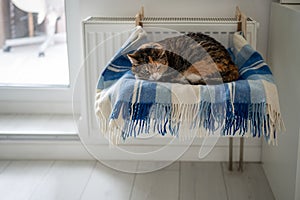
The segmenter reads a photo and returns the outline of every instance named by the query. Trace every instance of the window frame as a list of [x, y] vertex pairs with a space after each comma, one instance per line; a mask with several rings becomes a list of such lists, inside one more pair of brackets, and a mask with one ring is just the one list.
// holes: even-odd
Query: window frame
[[72, 102], [74, 86], [75, 86], [77, 73], [80, 68], [80, 64], [82, 59], [81, 42], [81, 30], [80, 23], [81, 19], [79, 5], [79, 0], [65, 0], [66, 25], [67, 39], [69, 78], [70, 82], [68, 86], [54, 86], [49, 85], [44, 87], [42, 86], [35, 86], [31, 87], [27, 86], [0, 86], [0, 113], [57, 113], [72, 114]]

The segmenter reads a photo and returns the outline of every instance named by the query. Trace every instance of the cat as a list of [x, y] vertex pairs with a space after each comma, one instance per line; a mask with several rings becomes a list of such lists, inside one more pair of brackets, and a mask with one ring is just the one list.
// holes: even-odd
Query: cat
[[238, 69], [231, 59], [230, 55], [224, 46], [213, 38], [207, 35], [200, 33], [188, 33], [188, 34], [164, 39], [158, 42], [152, 42], [141, 45], [135, 52], [127, 55], [132, 65], [132, 71], [136, 78], [139, 79], [156, 81], [171, 82], [196, 85], [200, 84], [202, 85], [224, 83], [237, 80], [239, 76]]

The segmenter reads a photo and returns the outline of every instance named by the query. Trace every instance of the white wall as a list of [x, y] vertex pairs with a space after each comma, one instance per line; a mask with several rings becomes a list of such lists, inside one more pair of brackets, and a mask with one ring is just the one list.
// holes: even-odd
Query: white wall
[[300, 200], [300, 159], [300, 138], [299, 134], [300, 112], [299, 104], [300, 100], [299, 76], [300, 72], [299, 64], [300, 62], [299, 51], [300, 39], [299, 41], [300, 28], [299, 24], [300, 16], [300, 4], [296, 12], [296, 6], [284, 6], [274, 3], [272, 6], [272, 13], [270, 23], [269, 64], [272, 65], [274, 76], [276, 80], [281, 104], [281, 112], [286, 128], [286, 134], [278, 134], [278, 146], [274, 146], [264, 145], [262, 157], [263, 166], [273, 192], [277, 200]]
[[142, 2], [145, 8], [145, 16], [187, 16], [210, 17], [234, 17], [235, 7], [238, 5], [244, 13], [253, 18], [260, 23], [260, 27], [258, 31], [258, 44], [257, 48], [263, 55], [265, 58], [267, 50], [267, 42], [270, 4], [273, 0], [141, 0], [108, 0], [80, 0], [81, 16], [82, 20], [88, 16], [134, 16], [141, 6]]

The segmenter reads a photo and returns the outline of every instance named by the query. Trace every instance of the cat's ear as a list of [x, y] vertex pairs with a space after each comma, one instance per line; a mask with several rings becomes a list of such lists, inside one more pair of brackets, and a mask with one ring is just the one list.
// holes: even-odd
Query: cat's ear
[[127, 56], [132, 64], [135, 65], [133, 64], [138, 64], [138, 59], [137, 59], [135, 54], [127, 54]]

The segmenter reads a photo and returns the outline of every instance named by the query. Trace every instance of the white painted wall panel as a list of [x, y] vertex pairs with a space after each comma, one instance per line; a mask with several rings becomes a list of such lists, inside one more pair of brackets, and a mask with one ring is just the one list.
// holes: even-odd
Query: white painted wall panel
[[300, 41], [300, 9], [295, 9], [298, 7], [288, 6], [284, 6], [277, 3], [273, 3], [270, 27], [269, 64], [272, 66], [274, 74], [278, 87], [282, 114], [287, 130], [285, 134], [279, 135], [278, 142], [278, 146], [269, 146], [265, 145], [263, 149], [263, 161], [266, 174], [276, 199], [281, 200], [299, 200], [299, 197], [295, 197], [297, 190], [300, 191], [297, 179], [300, 179], [297, 165], [299, 143], [300, 109], [299, 105], [300, 99], [300, 79], [299, 81], [300, 67], [299, 65], [300, 61], [299, 51]]

